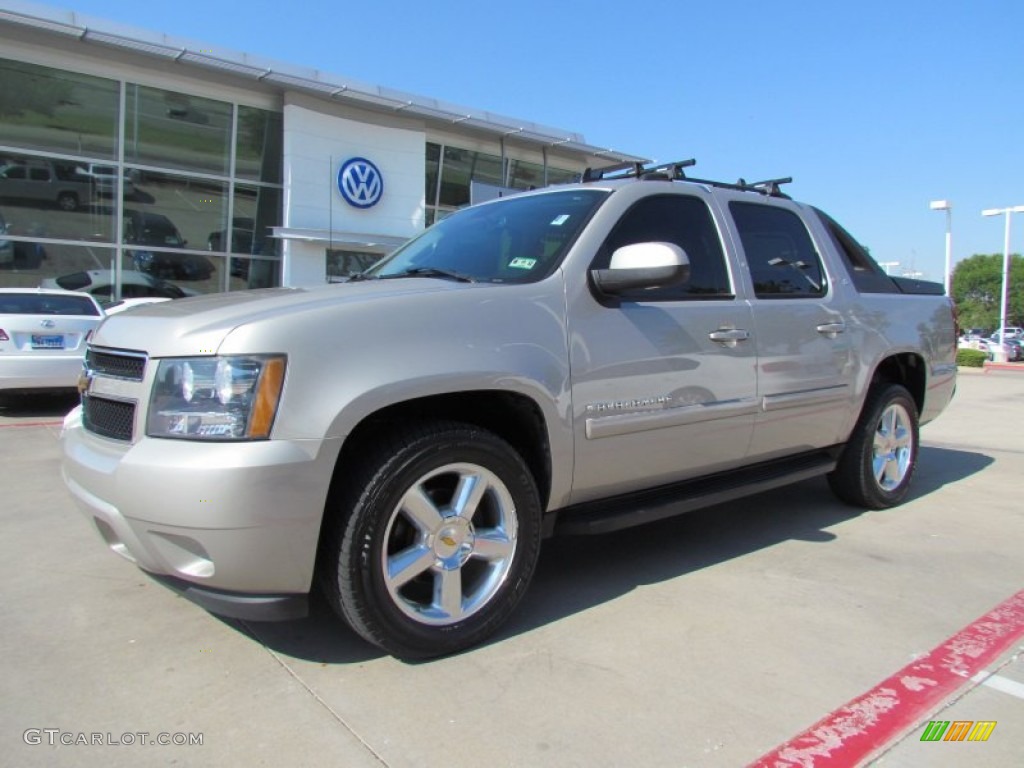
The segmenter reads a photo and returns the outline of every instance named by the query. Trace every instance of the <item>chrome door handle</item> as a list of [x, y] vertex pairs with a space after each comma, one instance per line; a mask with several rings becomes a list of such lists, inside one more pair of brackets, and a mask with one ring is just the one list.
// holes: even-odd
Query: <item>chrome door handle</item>
[[842, 322], [821, 324], [817, 326], [817, 331], [828, 338], [835, 338], [840, 333], [846, 332], [846, 325]]
[[735, 347], [741, 341], [747, 341], [750, 337], [750, 333], [742, 329], [720, 329], [709, 334], [709, 339], [729, 347]]

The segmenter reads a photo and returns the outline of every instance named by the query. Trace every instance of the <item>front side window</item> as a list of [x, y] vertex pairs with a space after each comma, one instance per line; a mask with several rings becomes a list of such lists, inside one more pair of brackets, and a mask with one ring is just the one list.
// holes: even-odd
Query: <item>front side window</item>
[[757, 297], [766, 299], [823, 297], [827, 291], [827, 283], [820, 259], [804, 224], [796, 214], [783, 208], [755, 203], [733, 201], [729, 205], [744, 251]]
[[641, 199], [625, 213], [601, 248], [593, 266], [598, 269], [608, 268], [613, 252], [622, 246], [646, 242], [668, 242], [679, 246], [686, 253], [690, 263], [690, 278], [680, 285], [643, 290], [624, 295], [623, 299], [643, 301], [728, 298], [733, 295], [730, 284], [722, 243], [707, 205], [699, 198], [687, 195], [659, 195]]
[[423, 275], [436, 276], [440, 273], [476, 281], [520, 283], [533, 282], [550, 274], [558, 265], [584, 226], [609, 193], [601, 190], [568, 190], [559, 192], [503, 198], [494, 202], [465, 209], [443, 219], [363, 274], [367, 278], [387, 278]]

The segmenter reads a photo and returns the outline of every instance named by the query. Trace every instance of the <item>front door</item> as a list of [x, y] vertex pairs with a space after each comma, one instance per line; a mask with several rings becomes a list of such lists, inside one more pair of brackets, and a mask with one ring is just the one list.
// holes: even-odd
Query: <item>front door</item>
[[691, 261], [691, 278], [680, 286], [642, 291], [603, 303], [587, 290], [571, 297], [569, 338], [576, 454], [573, 503], [682, 480], [739, 465], [747, 455], [756, 411], [756, 357], [752, 337], [753, 318], [749, 303], [736, 298], [719, 233], [705, 199], [697, 194], [668, 193], [639, 199], [623, 215], [595, 256], [592, 268], [606, 268], [614, 249], [628, 244], [655, 241], [677, 243]]

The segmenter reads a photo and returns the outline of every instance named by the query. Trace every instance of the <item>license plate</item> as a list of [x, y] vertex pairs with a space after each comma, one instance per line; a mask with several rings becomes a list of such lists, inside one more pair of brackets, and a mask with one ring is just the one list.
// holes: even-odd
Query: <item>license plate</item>
[[32, 334], [31, 342], [33, 349], [64, 349], [64, 335], [36, 335]]

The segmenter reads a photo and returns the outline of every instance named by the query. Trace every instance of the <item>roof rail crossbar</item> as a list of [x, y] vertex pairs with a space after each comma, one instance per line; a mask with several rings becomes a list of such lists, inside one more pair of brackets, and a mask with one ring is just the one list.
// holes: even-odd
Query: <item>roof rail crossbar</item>
[[603, 179], [620, 179], [631, 178], [646, 179], [679, 180], [687, 178], [682, 169], [696, 165], [696, 160], [691, 158], [686, 160], [664, 163], [645, 165], [641, 163], [622, 163], [610, 166], [598, 168], [587, 168], [582, 177], [583, 182], [595, 181]]
[[647, 180], [684, 180], [687, 178], [683, 169], [689, 167], [695, 166], [697, 161], [693, 158], [669, 163], [651, 165], [643, 169], [643, 173], [638, 177]]
[[757, 182], [753, 182], [750, 186], [760, 190], [764, 190], [769, 196], [786, 197], [781, 191], [780, 186], [784, 184], [792, 183], [792, 177], [780, 177], [782, 178], [771, 179]]
[[582, 182], [596, 181], [607, 177], [608, 175], [643, 166], [639, 163], [625, 162], [615, 164], [596, 168], [588, 167], [585, 169], [582, 177]]
[[793, 182], [792, 177], [783, 177], [750, 183], [741, 178], [735, 183], [688, 177], [683, 169], [696, 165], [696, 159], [690, 159], [667, 163], [656, 163], [645, 165], [641, 163], [625, 162], [601, 168], [586, 168], [582, 176], [583, 183], [604, 179], [613, 180], [633, 178], [641, 180], [675, 180], [691, 182], [719, 188], [758, 193], [766, 196], [790, 199], [781, 189], [781, 185]]

